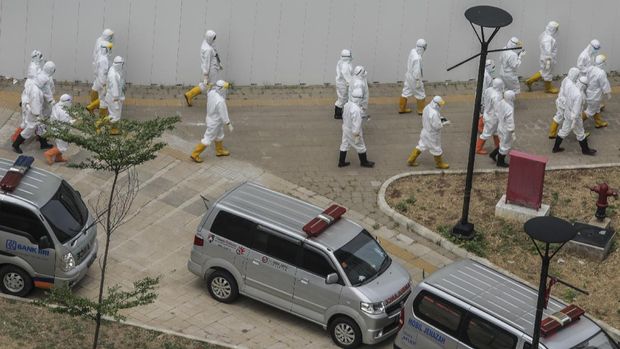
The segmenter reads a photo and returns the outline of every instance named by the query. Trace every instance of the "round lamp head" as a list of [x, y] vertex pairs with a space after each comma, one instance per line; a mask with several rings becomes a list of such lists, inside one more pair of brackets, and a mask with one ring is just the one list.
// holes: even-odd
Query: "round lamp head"
[[482, 27], [491, 28], [498, 28], [507, 26], [512, 23], [513, 19], [509, 13], [502, 9], [496, 7], [490, 6], [476, 6], [468, 9], [465, 13], [465, 18], [472, 23]]
[[571, 240], [576, 236], [577, 231], [573, 225], [567, 221], [556, 217], [546, 216], [541, 217], [536, 217], [529, 220], [524, 224], [524, 230], [532, 239], [546, 243], [563, 243]]

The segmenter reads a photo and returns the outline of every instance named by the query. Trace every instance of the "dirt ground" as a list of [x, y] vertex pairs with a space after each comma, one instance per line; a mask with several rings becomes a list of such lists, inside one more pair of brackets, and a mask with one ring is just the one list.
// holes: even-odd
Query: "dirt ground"
[[[9, 349], [31, 348], [35, 349], [68, 348], [87, 348], [92, 346], [92, 340], [94, 332], [94, 322], [59, 314], [52, 313], [45, 309], [26, 303], [0, 298], [0, 348]], [[206, 343], [147, 330], [132, 326], [109, 322], [104, 322], [101, 328], [99, 346], [102, 349], [122, 348], [151, 349], [218, 349], [223, 347], [210, 345]]]
[[[507, 173], [475, 174], [470, 207], [470, 221], [474, 223], [477, 237], [466, 243], [456, 241], [467, 249], [510, 271], [534, 284], [538, 284], [541, 261], [531, 241], [524, 232], [522, 224], [494, 217], [495, 205], [505, 192], [507, 183]], [[552, 261], [549, 273], [575, 286], [590, 291], [590, 297], [560, 285], [554, 286], [554, 295], [568, 302], [574, 302], [585, 308], [588, 313], [607, 322], [616, 328], [620, 328], [620, 255], [616, 237], [610, 254], [602, 263], [571, 255], [564, 250], [560, 251]], [[390, 206], [406, 216], [451, 239], [449, 231], [461, 216], [465, 175], [426, 175], [406, 177], [392, 183], [386, 192], [386, 200]], [[571, 221], [587, 222], [595, 213], [596, 194], [585, 188], [605, 181], [613, 188], [620, 188], [620, 168], [604, 169], [547, 171], [545, 175], [543, 202], [551, 205], [551, 215]], [[611, 226], [617, 228], [619, 221], [620, 201], [611, 198], [607, 214], [611, 219]]]

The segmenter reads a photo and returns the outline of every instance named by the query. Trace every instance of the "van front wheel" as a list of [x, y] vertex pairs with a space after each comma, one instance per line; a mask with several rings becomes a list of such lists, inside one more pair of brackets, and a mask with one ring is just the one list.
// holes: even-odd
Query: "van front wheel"
[[234, 277], [227, 272], [218, 270], [212, 272], [207, 279], [207, 284], [208, 290], [211, 296], [218, 301], [225, 303], [230, 303], [234, 301], [239, 295], [238, 291], [238, 287]]
[[344, 317], [338, 317], [331, 322], [329, 326], [329, 332], [335, 344], [342, 348], [355, 348], [359, 346], [362, 341], [362, 337], [361, 332], [358, 325], [352, 319], [342, 316]]
[[4, 267], [0, 268], [0, 291], [3, 293], [19, 297], [23, 297], [29, 294], [32, 289], [33, 285], [31, 277], [24, 271], [20, 268], [9, 265]]

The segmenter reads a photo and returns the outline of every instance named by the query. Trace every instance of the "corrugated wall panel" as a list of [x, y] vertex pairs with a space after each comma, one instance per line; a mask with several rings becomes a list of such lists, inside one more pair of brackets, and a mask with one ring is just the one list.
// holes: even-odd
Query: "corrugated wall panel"
[[0, 75], [14, 77], [19, 79], [25, 77], [26, 70], [30, 60], [30, 54], [33, 48], [27, 47], [25, 38], [29, 35], [26, 31], [28, 17], [26, 14], [27, 2], [22, 0], [3, 0], [0, 4], [0, 48], [0, 63], [2, 61]]
[[158, 81], [170, 81], [176, 83], [176, 75], [177, 59], [179, 43], [179, 38], [181, 6], [181, 0], [157, 0], [156, 19], [157, 24], [155, 28], [153, 48], [153, 56], [151, 70], [151, 81], [158, 83]]
[[[151, 77], [151, 71], [153, 56], [153, 46], [155, 38], [154, 33], [156, 3], [151, 0], [132, 0], [128, 2], [125, 0], [117, 0], [121, 2], [131, 3], [131, 11], [129, 21], [129, 28], [128, 47], [126, 55], [126, 63], [125, 67], [127, 76], [127, 81], [137, 84], [147, 84], [160, 82], [164, 80], [158, 78], [153, 80]], [[121, 39], [115, 38], [116, 42]], [[173, 80], [167, 83], [174, 83]], [[115, 51], [115, 55], [119, 53]]]

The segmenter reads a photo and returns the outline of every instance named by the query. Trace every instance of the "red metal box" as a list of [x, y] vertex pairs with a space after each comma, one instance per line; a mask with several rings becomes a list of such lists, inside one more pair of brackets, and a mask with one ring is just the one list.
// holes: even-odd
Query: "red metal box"
[[510, 163], [506, 196], [506, 202], [538, 210], [541, 206], [542, 202], [543, 189], [545, 169], [548, 159], [542, 156], [532, 155], [514, 150], [510, 152]]

